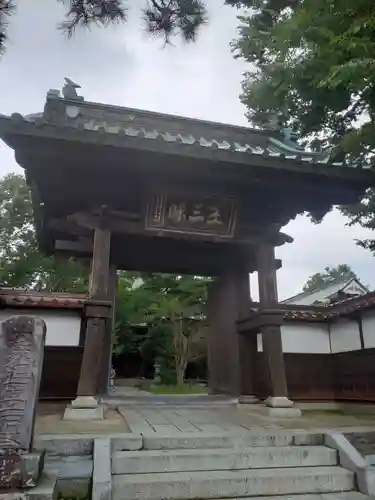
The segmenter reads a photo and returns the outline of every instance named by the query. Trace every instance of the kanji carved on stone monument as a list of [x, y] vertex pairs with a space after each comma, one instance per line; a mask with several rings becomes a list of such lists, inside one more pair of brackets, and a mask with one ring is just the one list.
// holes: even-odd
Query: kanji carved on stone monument
[[41, 465], [40, 457], [35, 456], [31, 453], [36, 404], [38, 396], [42, 369], [46, 327], [44, 322], [41, 318], [29, 316], [15, 316], [3, 322], [0, 329], [0, 489], [7, 489], [33, 486], [37, 478]]

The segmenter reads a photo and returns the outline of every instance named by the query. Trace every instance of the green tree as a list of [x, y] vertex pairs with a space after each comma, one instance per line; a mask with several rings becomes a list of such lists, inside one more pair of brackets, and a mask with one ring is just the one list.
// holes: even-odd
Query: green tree
[[142, 351], [142, 346], [145, 340], [145, 336], [141, 334], [139, 327], [142, 326], [146, 327], [145, 318], [145, 311], [149, 304], [149, 295], [144, 290], [142, 286], [136, 286], [139, 279], [139, 273], [132, 273], [125, 271], [120, 271], [118, 274], [118, 280], [116, 297], [115, 318], [115, 329], [114, 327], [115, 338], [114, 351], [118, 354], [132, 354]]
[[[291, 127], [301, 139], [301, 143], [317, 150], [330, 151], [331, 159], [338, 161], [345, 160], [355, 166], [360, 163], [366, 166], [372, 166], [375, 147], [375, 5], [372, 0], [266, 0], [227, 0], [233, 5], [253, 8], [248, 15], [240, 17], [241, 24], [239, 38], [233, 45], [236, 54], [252, 64], [252, 68], [245, 76], [241, 98], [248, 110], [248, 117], [255, 126], [267, 127], [280, 130], [284, 126]], [[367, 196], [356, 206], [344, 208], [344, 213], [350, 217], [350, 223], [358, 222], [364, 226], [373, 229], [375, 225], [375, 199], [373, 190], [369, 190]], [[375, 250], [374, 240], [364, 240], [361, 245]]]
[[352, 269], [347, 264], [341, 264], [335, 267], [326, 267], [324, 272], [315, 273], [309, 278], [303, 286], [303, 292], [313, 291], [334, 283], [338, 281], [342, 281], [349, 280], [353, 278], [357, 278], [357, 276]]
[[17, 174], [8, 174], [0, 180], [0, 282], [2, 286], [22, 287], [50, 291], [86, 291], [88, 283], [88, 271], [81, 263], [73, 259], [62, 260], [52, 257], [46, 257], [39, 251], [34, 226], [33, 213], [30, 192], [24, 177]]
[[188, 362], [198, 359], [205, 353], [206, 326], [205, 321], [205, 312], [207, 279], [198, 277], [188, 276], [164, 275], [154, 275], [144, 286], [151, 292], [153, 299], [147, 313], [148, 322], [151, 326], [151, 331], [155, 327], [165, 326], [171, 334], [166, 340], [170, 343], [167, 351], [173, 357], [177, 384], [182, 385]]
[[[151, 35], [164, 37], [167, 44], [173, 36], [180, 35], [186, 42], [195, 41], [199, 27], [206, 22], [206, 9], [204, 3], [200, 0], [144, 0], [143, 17], [146, 28]], [[65, 21], [61, 23], [60, 28], [70, 37], [74, 34], [76, 27], [82, 27], [89, 28], [94, 25], [106, 26], [113, 23], [127, 22], [127, 2], [120, 0], [56, 0], [59, 2], [65, 4], [67, 8]], [[4, 50], [7, 37], [7, 29], [10, 16], [16, 12], [16, 0], [0, 0], [0, 55]]]
[[[142, 274], [140, 283], [139, 274], [121, 273], [119, 280], [116, 317], [116, 352], [134, 352], [138, 350], [144, 359], [150, 361], [158, 361], [161, 365], [161, 373], [163, 381], [182, 383], [188, 362], [195, 360], [205, 354], [205, 312], [207, 279], [198, 277], [163, 274]], [[147, 327], [147, 335], [139, 335], [136, 325], [142, 325]]]

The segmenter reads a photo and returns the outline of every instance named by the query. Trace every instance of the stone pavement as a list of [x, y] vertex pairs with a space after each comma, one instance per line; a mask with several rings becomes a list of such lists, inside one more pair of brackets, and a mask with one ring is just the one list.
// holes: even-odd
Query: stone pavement
[[177, 433], [202, 433], [200, 432], [213, 433], [231, 432], [238, 433], [245, 432], [256, 427], [251, 420], [246, 424], [236, 423], [236, 409], [228, 408], [214, 408], [214, 409], [198, 407], [195, 408], [183, 406], [153, 407], [143, 407], [119, 406], [118, 410], [123, 417], [127, 422], [132, 432], [137, 433], [156, 433], [164, 435], [169, 435]]
[[348, 432], [356, 430], [375, 430], [375, 415], [365, 414], [348, 415], [335, 411], [315, 411], [303, 410], [301, 418], [277, 418], [269, 416], [265, 407], [261, 405], [236, 405], [232, 400], [221, 397], [197, 396], [157, 396], [139, 393], [135, 388], [123, 388], [127, 391], [130, 389], [128, 399], [122, 394], [107, 396], [108, 409], [104, 421], [80, 422], [70, 422], [61, 420], [65, 405], [53, 403], [42, 403], [38, 405], [35, 429], [35, 434], [116, 433], [122, 432], [175, 434], [181, 432], [197, 433], [202, 432], [216, 433], [227, 432], [241, 433], [248, 431], [271, 431], [284, 429], [295, 430], [321, 430], [337, 429]]
[[338, 412], [320, 411], [304, 411], [302, 417], [296, 418], [280, 418], [270, 417], [263, 405], [220, 405], [212, 408], [207, 404], [173, 405], [166, 402], [162, 405], [138, 405], [134, 403], [128, 405], [120, 404], [117, 409], [129, 426], [133, 433], [157, 433], [168, 435], [182, 432], [187, 433], [198, 433], [202, 432], [213, 433], [229, 432], [240, 433], [251, 431], [279, 430], [283, 429], [296, 430], [336, 430], [349, 431], [367, 429], [375, 429], [375, 416], [369, 415], [345, 415]]

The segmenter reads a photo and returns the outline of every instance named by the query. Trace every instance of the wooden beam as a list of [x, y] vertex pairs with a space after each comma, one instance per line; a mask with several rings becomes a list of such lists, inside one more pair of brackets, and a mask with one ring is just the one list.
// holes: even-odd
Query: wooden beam
[[92, 235], [92, 230], [85, 227], [79, 225], [73, 221], [70, 221], [65, 218], [51, 218], [46, 220], [46, 225], [47, 229], [52, 229], [52, 230], [72, 235], [81, 236], [88, 236]]
[[58, 252], [75, 253], [79, 253], [87, 255], [88, 254], [92, 254], [93, 250], [93, 245], [92, 240], [86, 239], [77, 241], [71, 240], [55, 240], [55, 251]]
[[[247, 234], [238, 234], [231, 238], [223, 238], [217, 235], [196, 235], [189, 233], [171, 232], [161, 229], [159, 232], [146, 230], [140, 214], [116, 211], [103, 207], [90, 212], [77, 212], [68, 216], [65, 225], [67, 232], [71, 228], [75, 235], [79, 227], [89, 230], [94, 230], [104, 218], [106, 227], [113, 233], [140, 235], [145, 235], [163, 237], [181, 240], [200, 241], [213, 241], [216, 243], [224, 243], [244, 245], [256, 245], [267, 243], [277, 246], [293, 242], [293, 238], [285, 233], [279, 231], [280, 225], [272, 224], [264, 228], [257, 226], [248, 226], [243, 228]], [[64, 220], [54, 220], [52, 225], [57, 229], [63, 230], [64, 226]]]

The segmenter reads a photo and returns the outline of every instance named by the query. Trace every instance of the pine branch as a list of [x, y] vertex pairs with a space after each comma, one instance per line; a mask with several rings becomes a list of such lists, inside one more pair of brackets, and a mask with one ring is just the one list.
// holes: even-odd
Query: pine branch
[[[146, 7], [143, 11], [143, 16], [146, 23], [147, 31], [152, 35], [164, 37], [166, 43], [170, 43], [171, 36], [180, 35], [187, 42], [195, 41], [199, 28], [208, 21], [204, 0], [142, 0], [146, 2]], [[59, 28], [71, 39], [77, 27], [89, 28], [93, 25], [106, 26], [113, 23], [127, 22], [127, 9], [125, 5], [126, 0], [56, 0], [68, 7], [66, 15], [66, 20], [59, 24]], [[15, 10], [15, 0], [0, 0], [0, 56], [4, 52], [7, 36], [8, 18]]]
[[11, 15], [15, 12], [15, 5], [13, 0], [0, 0], [0, 57], [4, 53], [5, 49], [5, 44], [7, 37], [8, 20]]
[[147, 29], [151, 35], [164, 37], [166, 44], [169, 44], [172, 36], [180, 34], [186, 42], [195, 41], [199, 27], [207, 22], [207, 15], [205, 6], [202, 0], [170, 0], [168, 4], [161, 0], [148, 0], [148, 4], [144, 11], [144, 17]]
[[65, 32], [69, 38], [73, 35], [77, 27], [82, 26], [80, 27], [90, 28], [92, 24], [106, 26], [112, 23], [126, 22], [127, 18], [127, 9], [125, 8], [123, 0], [58, 0], [60, 3], [69, 4], [69, 9], [66, 15], [67, 19], [59, 25], [59, 28]]

